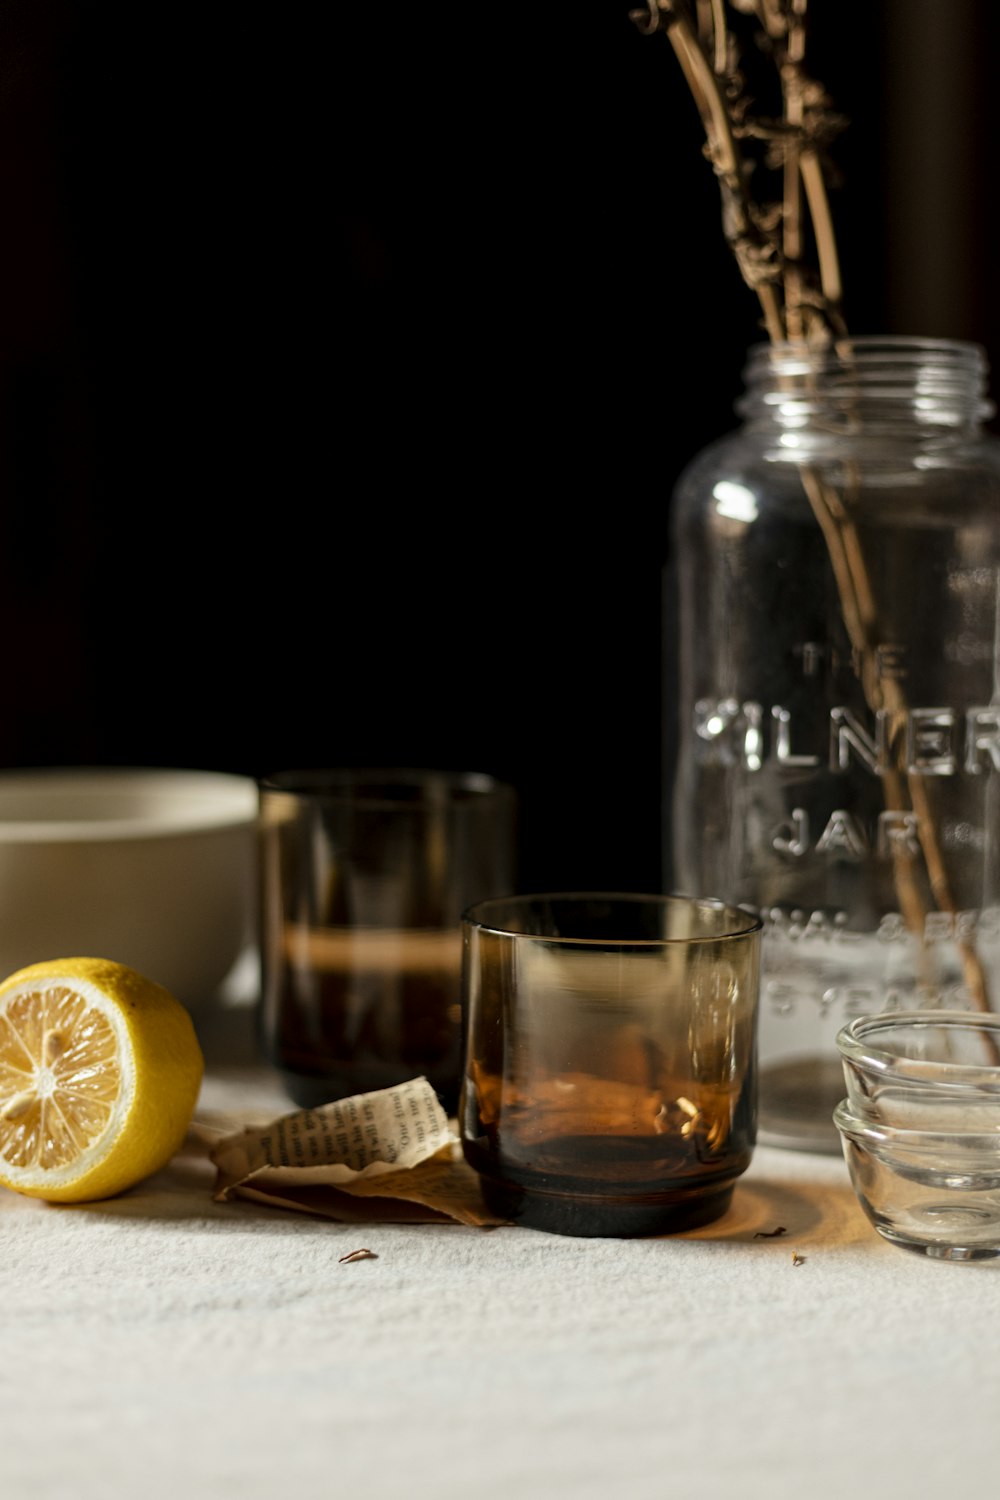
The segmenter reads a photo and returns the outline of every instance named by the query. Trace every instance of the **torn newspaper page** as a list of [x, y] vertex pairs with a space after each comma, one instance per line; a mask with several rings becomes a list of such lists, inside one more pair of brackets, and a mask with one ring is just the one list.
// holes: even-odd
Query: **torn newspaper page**
[[490, 1214], [482, 1201], [477, 1176], [464, 1160], [459, 1143], [431, 1085], [422, 1076], [395, 1087], [334, 1102], [317, 1109], [298, 1111], [218, 1139], [209, 1152], [217, 1173], [214, 1195], [220, 1202], [236, 1196], [350, 1222], [450, 1222], [485, 1227], [507, 1222]]

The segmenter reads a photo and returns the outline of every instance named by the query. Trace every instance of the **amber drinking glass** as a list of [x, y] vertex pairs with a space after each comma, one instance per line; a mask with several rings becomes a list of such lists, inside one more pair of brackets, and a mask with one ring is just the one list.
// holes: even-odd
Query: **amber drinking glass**
[[620, 1236], [663, 1233], [707, 1223], [726, 1212], [736, 1179], [749, 1165], [756, 1132], [755, 1035], [761, 922], [755, 916], [721, 903], [666, 896], [570, 893], [521, 896], [476, 904], [463, 921], [463, 1000], [466, 1023], [465, 1066], [459, 1116], [465, 1158], [479, 1174], [484, 1197], [491, 1210], [536, 1229], [565, 1234]]

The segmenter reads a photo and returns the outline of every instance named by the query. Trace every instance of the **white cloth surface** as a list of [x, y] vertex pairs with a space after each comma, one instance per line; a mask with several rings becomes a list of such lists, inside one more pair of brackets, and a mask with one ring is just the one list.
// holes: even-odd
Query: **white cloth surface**
[[[571, 1239], [513, 1227], [485, 1231], [457, 1226], [349, 1226], [244, 1202], [213, 1202], [214, 1172], [203, 1149], [192, 1145], [154, 1179], [109, 1202], [62, 1209], [0, 1191], [0, 1495], [45, 1500], [355, 1497], [478, 1500], [564, 1496], [664, 1500], [685, 1496], [812, 1500], [871, 1492], [884, 1499], [996, 1490], [1000, 1465], [1000, 1263], [948, 1264], [922, 1259], [881, 1242], [860, 1212], [841, 1159], [759, 1148], [723, 1221], [674, 1237], [634, 1241]], [[245, 1110], [262, 1120], [292, 1108], [266, 1070], [215, 1067], [205, 1079], [201, 1111]], [[363, 1245], [378, 1257], [341, 1264], [340, 1257]], [[781, 1238], [754, 1237], [784, 1224]]]

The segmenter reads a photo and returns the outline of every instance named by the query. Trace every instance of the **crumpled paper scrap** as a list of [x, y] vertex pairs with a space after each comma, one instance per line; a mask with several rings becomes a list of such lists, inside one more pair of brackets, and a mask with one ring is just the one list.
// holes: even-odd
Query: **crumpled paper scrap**
[[462, 1157], [461, 1146], [427, 1078], [419, 1077], [394, 1087], [333, 1102], [319, 1108], [292, 1112], [262, 1126], [246, 1128], [217, 1140], [208, 1153], [217, 1173], [213, 1195], [218, 1202], [238, 1197], [352, 1223], [389, 1222], [403, 1223], [452, 1222], [484, 1228], [508, 1222], [491, 1214], [483, 1203], [476, 1174]]

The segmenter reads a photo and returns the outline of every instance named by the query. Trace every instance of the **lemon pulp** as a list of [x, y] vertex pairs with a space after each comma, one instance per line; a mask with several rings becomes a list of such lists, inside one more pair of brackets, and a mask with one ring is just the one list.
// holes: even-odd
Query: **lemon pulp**
[[124, 1103], [120, 1043], [111, 1020], [81, 993], [61, 985], [43, 989], [29, 989], [15, 995], [0, 1017], [0, 1098], [5, 1102], [0, 1115], [0, 1153], [10, 1165], [23, 1169], [38, 1168], [57, 1173], [100, 1145]]

